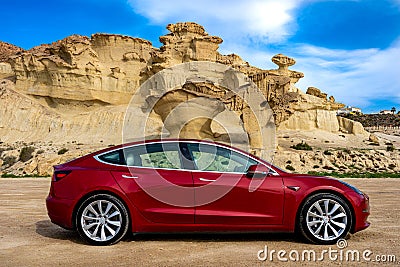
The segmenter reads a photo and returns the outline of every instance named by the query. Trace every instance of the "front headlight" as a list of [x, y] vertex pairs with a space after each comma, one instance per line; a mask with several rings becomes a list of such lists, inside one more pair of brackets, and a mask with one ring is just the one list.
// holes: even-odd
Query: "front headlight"
[[361, 195], [364, 195], [363, 192], [356, 187], [348, 183], [341, 180], [338, 180], [339, 182], [351, 189], [357, 193]]

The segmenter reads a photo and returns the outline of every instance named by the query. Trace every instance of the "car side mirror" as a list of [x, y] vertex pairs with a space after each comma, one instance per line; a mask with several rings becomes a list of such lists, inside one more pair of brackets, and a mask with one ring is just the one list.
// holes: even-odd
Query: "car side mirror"
[[264, 178], [268, 176], [270, 170], [269, 169], [269, 168], [261, 164], [258, 164], [254, 165], [250, 165], [246, 173], [246, 176], [250, 178]]

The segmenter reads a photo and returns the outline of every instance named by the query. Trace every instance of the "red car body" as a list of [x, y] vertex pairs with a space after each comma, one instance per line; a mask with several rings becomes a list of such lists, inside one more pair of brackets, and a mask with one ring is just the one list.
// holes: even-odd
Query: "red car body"
[[[368, 196], [347, 184], [332, 178], [287, 173], [263, 160], [240, 150], [226, 145], [196, 140], [153, 140], [122, 145], [102, 150], [54, 167], [55, 171], [52, 179], [50, 191], [46, 201], [48, 214], [52, 222], [67, 229], [76, 229], [78, 208], [88, 197], [98, 194], [108, 194], [120, 200], [128, 211], [130, 231], [134, 233], [153, 232], [172, 232], [231, 231], [252, 232], [256, 231], [275, 232], [294, 232], [298, 227], [300, 211], [306, 200], [312, 195], [326, 193], [338, 196], [348, 205], [351, 211], [351, 233], [355, 233], [368, 227], [369, 203]], [[196, 203], [196, 190], [209, 183], [209, 190], [214, 190], [212, 183], [222, 174], [217, 171], [196, 170], [196, 167], [177, 169], [150, 167], [129, 167], [124, 164], [110, 164], [100, 159], [101, 155], [110, 155], [127, 148], [153, 144], [163, 144], [165, 143], [207, 145], [239, 153], [255, 162], [264, 170], [268, 170], [268, 174], [258, 179], [258, 187], [253, 191], [249, 190], [253, 179], [245, 172], [224, 173], [238, 182], [233, 186], [230, 182], [216, 184], [215, 189], [227, 187], [227, 193], [218, 199], [209, 203]], [[186, 194], [193, 194], [193, 205], [172, 205], [159, 200], [148, 194], [137, 181], [142, 178], [151, 181], [155, 175], [160, 175], [172, 184], [194, 190], [187, 190]], [[173, 193], [175, 189], [166, 184], [157, 189]]]

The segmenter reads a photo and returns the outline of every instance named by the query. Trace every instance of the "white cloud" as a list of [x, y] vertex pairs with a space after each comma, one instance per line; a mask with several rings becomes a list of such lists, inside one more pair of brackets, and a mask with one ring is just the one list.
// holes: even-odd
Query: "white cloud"
[[358, 105], [368, 110], [368, 106], [376, 99], [389, 99], [396, 101], [400, 104], [400, 77], [399, 73], [400, 51], [400, 42], [396, 42], [392, 47], [384, 50], [374, 49], [355, 50], [351, 51], [341, 50], [333, 50], [306, 45], [301, 45], [296, 48], [297, 62], [299, 63], [293, 67], [305, 72], [305, 78], [301, 80], [298, 85], [304, 90], [309, 86], [315, 86], [335, 96], [337, 100], [341, 101], [349, 105]]
[[400, 6], [400, 0], [392, 0], [393, 4], [398, 6], [399, 8]]
[[290, 0], [283, 0], [279, 1], [273, 0], [221, 0], [217, 1], [213, 0], [204, 0], [195, 2], [184, 0], [174, 0], [166, 1], [148, 0], [144, 1], [136, 0], [128, 0], [135, 12], [146, 17], [154, 24], [167, 24], [172, 22], [187, 21], [194, 21], [203, 25], [210, 34], [217, 34], [226, 40], [241, 39], [248, 38], [270, 42], [280, 42], [293, 33], [294, 27], [294, 22], [291, 13], [302, 1]]

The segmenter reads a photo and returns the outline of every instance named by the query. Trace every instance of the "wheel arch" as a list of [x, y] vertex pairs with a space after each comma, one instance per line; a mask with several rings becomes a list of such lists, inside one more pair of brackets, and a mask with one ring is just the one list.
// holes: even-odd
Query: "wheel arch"
[[110, 190], [100, 189], [102, 190], [96, 190], [89, 192], [81, 197], [75, 205], [73, 210], [72, 217], [72, 225], [73, 229], [76, 229], [76, 218], [78, 211], [79, 208], [85, 200], [95, 195], [102, 194], [104, 194], [112, 196], [118, 199], [125, 207], [128, 213], [128, 217], [130, 221], [128, 225], [128, 231], [132, 232], [132, 223], [133, 217], [131, 213], [131, 209], [130, 206], [125, 199], [118, 194]]
[[311, 192], [304, 197], [298, 206], [296, 213], [295, 226], [295, 232], [298, 232], [300, 226], [299, 223], [300, 213], [303, 206], [308, 199], [313, 196], [322, 193], [329, 193], [335, 195], [339, 197], [345, 201], [349, 208], [351, 213], [352, 223], [352, 224], [350, 228], [350, 233], [353, 233], [356, 223], [356, 217], [354, 208], [350, 201], [345, 195], [340, 193], [340, 192], [333, 190], [325, 189], [322, 189]]

